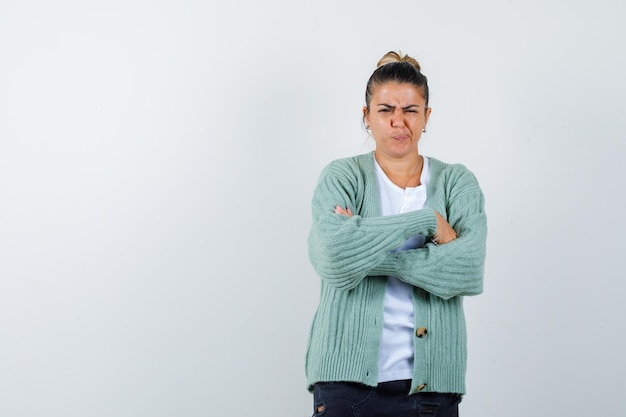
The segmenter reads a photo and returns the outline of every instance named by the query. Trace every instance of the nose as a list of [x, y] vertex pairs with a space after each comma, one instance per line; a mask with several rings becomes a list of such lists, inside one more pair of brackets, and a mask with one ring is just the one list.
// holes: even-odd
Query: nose
[[393, 113], [391, 120], [391, 123], [392, 127], [402, 127], [404, 124], [404, 116], [401, 109], [398, 112], [397, 108]]

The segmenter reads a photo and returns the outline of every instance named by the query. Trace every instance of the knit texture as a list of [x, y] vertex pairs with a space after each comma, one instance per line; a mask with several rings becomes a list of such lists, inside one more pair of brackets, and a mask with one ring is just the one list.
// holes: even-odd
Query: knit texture
[[[413, 286], [415, 327], [425, 327], [429, 330], [425, 337], [414, 339], [414, 369], [411, 392], [426, 384], [422, 391], [465, 393], [466, 348], [466, 330], [461, 297], [482, 293], [487, 230], [483, 195], [474, 175], [461, 164], [446, 164], [431, 157], [426, 209], [384, 217], [380, 213], [380, 200], [373, 155], [368, 153], [331, 162], [321, 173], [312, 202], [313, 221], [308, 241], [310, 261], [321, 279], [320, 301], [313, 322], [307, 348], [306, 369], [308, 388], [319, 381], [350, 381], [376, 387], [378, 380], [378, 354], [383, 322], [383, 305], [387, 276], [393, 275]], [[390, 253], [412, 236], [422, 234], [429, 238], [434, 234], [437, 224], [435, 211], [439, 212], [457, 232], [457, 239], [444, 245], [427, 244], [423, 247], [398, 253]], [[350, 208], [354, 215], [350, 217], [333, 213], [336, 205]]]

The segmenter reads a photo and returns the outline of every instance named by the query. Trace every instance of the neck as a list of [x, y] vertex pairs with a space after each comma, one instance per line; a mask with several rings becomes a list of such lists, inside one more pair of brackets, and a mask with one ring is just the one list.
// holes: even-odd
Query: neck
[[387, 176], [394, 184], [401, 188], [414, 187], [420, 185], [420, 179], [423, 166], [423, 157], [416, 152], [403, 158], [391, 158], [376, 152], [374, 154], [376, 160]]

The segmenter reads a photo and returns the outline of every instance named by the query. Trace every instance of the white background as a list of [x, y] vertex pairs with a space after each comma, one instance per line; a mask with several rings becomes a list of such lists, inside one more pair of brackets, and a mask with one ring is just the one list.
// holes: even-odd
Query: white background
[[624, 279], [626, 108], [624, 5], [622, 1], [362, 1], [122, 1], [0, 1], [0, 417], [305, 416], [312, 414], [311, 397], [305, 388], [304, 355], [309, 326], [317, 302], [319, 284], [306, 256], [312, 192], [321, 168], [332, 159], [373, 150], [360, 122], [365, 84], [378, 59], [390, 49], [415, 55], [430, 80], [432, 115], [421, 153], [468, 166], [478, 176], [487, 200], [489, 233], [484, 295], [466, 299], [469, 339], [468, 393], [461, 406], [462, 416], [625, 415]]

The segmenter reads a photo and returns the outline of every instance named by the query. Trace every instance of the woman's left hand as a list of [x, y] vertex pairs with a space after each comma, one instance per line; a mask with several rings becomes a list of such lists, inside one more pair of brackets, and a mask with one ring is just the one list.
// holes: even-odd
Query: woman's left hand
[[351, 208], [344, 208], [338, 205], [335, 208], [335, 214], [339, 214], [346, 215], [349, 217], [352, 217], [353, 215], [350, 209]]

